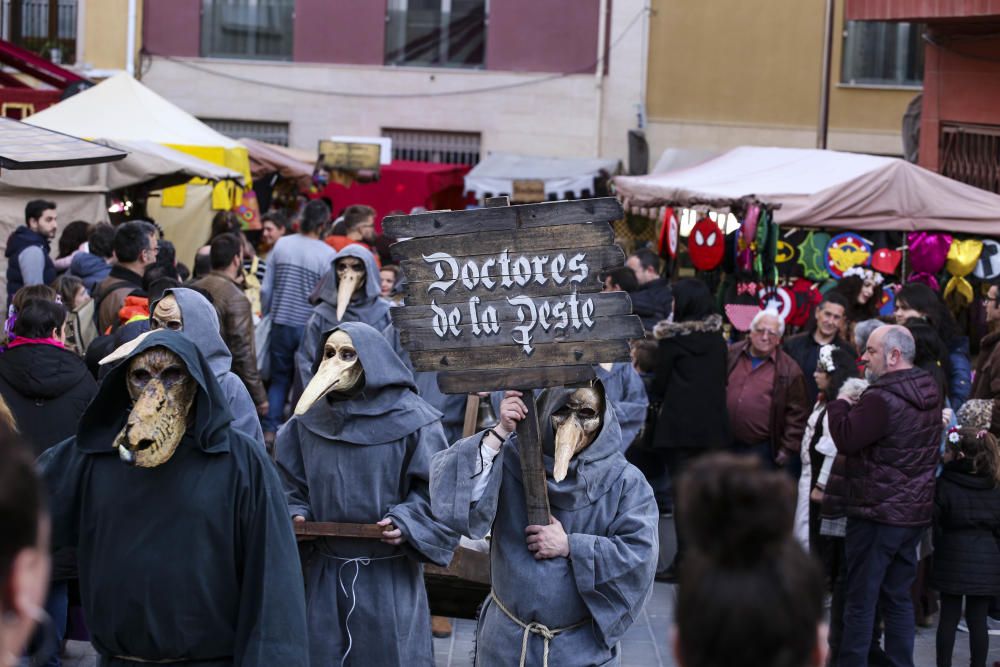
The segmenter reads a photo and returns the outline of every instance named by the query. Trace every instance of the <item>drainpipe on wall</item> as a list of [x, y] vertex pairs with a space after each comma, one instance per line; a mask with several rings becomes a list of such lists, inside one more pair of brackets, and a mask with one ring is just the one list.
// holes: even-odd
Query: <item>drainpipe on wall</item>
[[600, 157], [602, 150], [603, 116], [604, 104], [604, 78], [607, 20], [608, 0], [599, 0], [599, 12], [597, 64], [595, 69], [596, 105], [596, 125], [594, 157]]
[[136, 30], [137, 0], [128, 0], [128, 17], [126, 55], [126, 71], [131, 76], [135, 77], [135, 58]]
[[835, 11], [835, 0], [826, 0], [822, 62], [821, 85], [819, 108], [819, 117], [817, 131], [817, 148], [826, 150], [828, 133], [832, 55], [833, 36]]

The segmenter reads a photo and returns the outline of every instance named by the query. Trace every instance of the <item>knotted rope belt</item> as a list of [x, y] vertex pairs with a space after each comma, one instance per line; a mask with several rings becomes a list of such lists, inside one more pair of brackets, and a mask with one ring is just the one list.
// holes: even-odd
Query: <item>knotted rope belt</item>
[[522, 642], [519, 667], [525, 667], [528, 642], [530, 634], [540, 635], [543, 639], [543, 667], [548, 667], [549, 642], [560, 634], [583, 626], [590, 622], [589, 618], [562, 628], [551, 629], [539, 622], [524, 623], [505, 607], [496, 595], [494, 590], [490, 591], [490, 596], [500, 610], [511, 620], [523, 629]]

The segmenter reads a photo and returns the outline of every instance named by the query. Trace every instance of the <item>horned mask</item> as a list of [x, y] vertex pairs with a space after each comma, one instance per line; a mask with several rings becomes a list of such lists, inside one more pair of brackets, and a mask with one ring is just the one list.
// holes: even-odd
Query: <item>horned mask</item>
[[365, 289], [367, 274], [364, 261], [358, 258], [349, 256], [337, 260], [335, 266], [338, 287], [337, 296], [337, 315], [338, 321], [342, 319], [350, 302], [356, 293]]
[[325, 343], [321, 362], [315, 375], [305, 389], [295, 409], [295, 415], [304, 415], [316, 401], [328, 394], [335, 398], [346, 398], [357, 392], [364, 385], [364, 370], [351, 337], [344, 330], [337, 330], [330, 334]]
[[577, 390], [570, 395], [565, 405], [551, 415], [550, 419], [554, 434], [554, 460], [553, 477], [556, 482], [560, 482], [566, 477], [571, 459], [577, 454], [594, 442], [602, 427], [604, 408], [604, 398], [602, 390], [595, 387], [584, 387]]
[[166, 348], [153, 347], [137, 355], [130, 361], [126, 378], [127, 386], [133, 405], [125, 426], [115, 439], [114, 444], [123, 462], [139, 467], [150, 468], [165, 464], [175, 452], [187, 428], [189, 415], [197, 392], [197, 384], [180, 357]]

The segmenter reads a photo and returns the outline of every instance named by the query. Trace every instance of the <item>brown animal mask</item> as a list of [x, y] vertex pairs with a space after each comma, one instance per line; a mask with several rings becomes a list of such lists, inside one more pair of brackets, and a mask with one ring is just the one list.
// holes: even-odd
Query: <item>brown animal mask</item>
[[114, 444], [123, 462], [139, 467], [152, 468], [166, 463], [175, 452], [187, 428], [189, 414], [197, 392], [197, 384], [180, 357], [166, 348], [154, 347], [136, 356], [130, 361], [126, 381], [133, 406], [125, 426], [116, 438]]
[[151, 330], [164, 329], [179, 331], [183, 329], [183, 323], [181, 311], [178, 303], [175, 297], [171, 294], [167, 294], [158, 301], [150, 317], [150, 326]]
[[324, 346], [323, 359], [318, 368], [316, 374], [305, 389], [295, 409], [295, 415], [304, 415], [314, 403], [324, 396], [332, 393], [347, 397], [364, 384], [363, 368], [353, 342], [348, 334], [340, 329], [330, 334]]
[[601, 430], [604, 410], [604, 401], [603, 392], [596, 388], [586, 387], [578, 389], [570, 395], [565, 405], [553, 413], [550, 418], [552, 427], [555, 433], [554, 442], [554, 458], [553, 479], [558, 483], [566, 477], [571, 459], [594, 441]]
[[337, 301], [337, 313], [338, 321], [342, 319], [351, 300], [357, 292], [364, 289], [367, 277], [365, 263], [361, 259], [349, 256], [337, 260], [335, 267], [338, 282]]

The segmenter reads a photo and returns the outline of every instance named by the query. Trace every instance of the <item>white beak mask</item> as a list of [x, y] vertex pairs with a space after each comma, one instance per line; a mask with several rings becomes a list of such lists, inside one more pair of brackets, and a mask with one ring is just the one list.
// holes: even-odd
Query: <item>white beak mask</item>
[[360, 259], [353, 257], [346, 257], [337, 260], [335, 268], [338, 282], [337, 297], [337, 315], [338, 321], [342, 320], [344, 314], [354, 295], [360, 290], [364, 289], [367, 276], [364, 262]]
[[578, 389], [570, 396], [565, 405], [551, 415], [551, 424], [555, 433], [554, 444], [554, 460], [553, 479], [559, 483], [566, 477], [572, 457], [592, 444], [601, 430], [604, 410], [604, 399], [601, 391], [595, 388], [587, 387]]
[[321, 398], [332, 392], [339, 394], [348, 395], [363, 385], [364, 377], [363, 368], [353, 342], [348, 334], [341, 329], [330, 334], [325, 343], [322, 360], [315, 375], [305, 389], [294, 411], [294, 415], [303, 415]]

